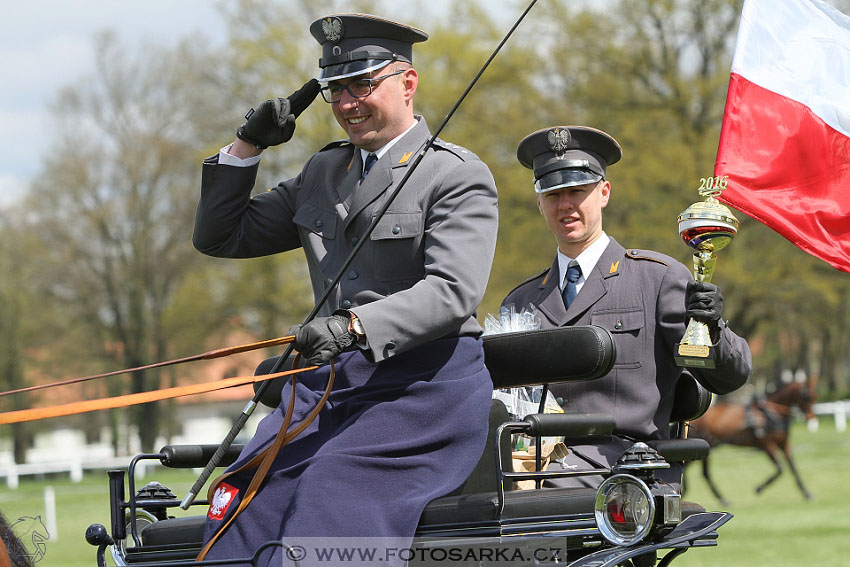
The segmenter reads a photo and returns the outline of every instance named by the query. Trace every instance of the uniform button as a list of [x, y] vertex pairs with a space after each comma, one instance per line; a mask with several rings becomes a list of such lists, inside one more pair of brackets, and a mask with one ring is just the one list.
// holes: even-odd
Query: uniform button
[[395, 225], [392, 229], [392, 233], [395, 235], [397, 235], [401, 233], [401, 228], [399, 225]]
[[349, 279], [353, 280], [358, 278], [359, 275], [357, 271], [353, 270], [351, 270], [348, 275]]
[[621, 321], [619, 320], [617, 320], [614, 325], [614, 329], [616, 330], [620, 330], [621, 329], [623, 325]]
[[351, 301], [346, 299], [341, 302], [341, 307], [344, 309], [349, 309], [352, 305]]
[[353, 247], [354, 246], [358, 243], [359, 239], [357, 236], [353, 236], [351, 239], [351, 243]]
[[321, 220], [317, 220], [315, 221], [315, 225], [317, 228], [321, 228], [323, 225], [323, 221]]

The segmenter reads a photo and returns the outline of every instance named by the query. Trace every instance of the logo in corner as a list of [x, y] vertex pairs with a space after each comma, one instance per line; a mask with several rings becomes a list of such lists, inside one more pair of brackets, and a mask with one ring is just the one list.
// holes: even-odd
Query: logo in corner
[[[18, 541], [10, 542], [9, 548], [9, 552], [16, 556], [22, 555], [30, 559], [31, 563], [36, 563], [43, 559], [46, 552], [47, 542], [50, 538], [50, 534], [41, 519], [41, 515], [34, 517], [22, 517], [9, 527], [10, 532], [14, 532], [17, 537]], [[14, 546], [18, 546], [17, 550]]]
[[208, 517], [213, 520], [219, 520], [223, 519], [230, 505], [240, 490], [226, 483], [221, 482], [215, 491], [208, 512]]

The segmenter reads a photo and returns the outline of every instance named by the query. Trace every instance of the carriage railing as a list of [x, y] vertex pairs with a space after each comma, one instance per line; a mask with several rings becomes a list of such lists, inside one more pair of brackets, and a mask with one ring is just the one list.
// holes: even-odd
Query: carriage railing
[[[496, 389], [570, 380], [588, 380], [606, 375], [614, 364], [615, 352], [612, 334], [601, 328], [589, 326], [556, 329], [484, 337], [485, 359]], [[502, 450], [503, 437], [520, 433], [536, 439], [539, 448], [542, 437], [566, 435], [571, 438], [610, 434], [614, 427], [612, 417], [593, 414], [533, 414], [522, 420], [510, 421], [499, 420], [493, 440], [495, 447], [495, 472], [491, 492], [497, 494], [496, 535], [510, 539], [537, 536], [571, 535], [550, 518], [502, 518], [510, 488], [516, 480], [533, 480], [540, 481], [551, 478], [590, 475], [616, 476], [617, 471], [585, 458], [592, 470], [547, 471], [539, 465], [532, 472], [514, 472]], [[187, 546], [179, 544], [170, 549], [144, 544], [139, 521], [154, 508], [168, 509], [181, 505], [177, 497], [137, 499], [135, 473], [139, 461], [156, 459], [166, 466], [198, 467], [197, 462], [215, 450], [217, 445], [184, 447], [176, 446], [164, 447], [160, 453], [143, 454], [134, 458], [127, 469], [130, 498], [125, 502], [124, 483], [125, 471], [110, 471], [110, 487], [112, 538], [102, 526], [92, 525], [87, 536], [89, 543], [99, 546], [98, 562], [103, 565], [103, 550], [120, 541], [134, 557], [133, 565], [167, 565], [171, 566], [216, 565], [216, 561], [200, 563], [186, 559]], [[667, 548], [678, 546], [684, 548], [716, 544], [716, 534], [713, 530], [732, 516], [724, 513], [706, 513], [686, 517], [679, 527], [668, 526], [669, 535], [659, 536], [649, 547], [636, 545], [649, 554], [653, 545]], [[673, 461], [701, 458], [708, 447], [696, 447], [692, 440], [673, 439], [668, 442], [652, 443], [666, 460]], [[583, 534], [599, 533], [591, 510], [573, 516], [573, 527]], [[425, 530], [422, 535], [452, 538], [452, 529]], [[256, 557], [231, 561], [227, 563], [255, 564]], [[527, 532], [529, 523], [538, 524], [539, 531]], [[438, 539], [430, 541], [430, 545], [440, 545]], [[233, 447], [234, 457], [240, 447]], [[196, 505], [209, 505], [199, 500]]]

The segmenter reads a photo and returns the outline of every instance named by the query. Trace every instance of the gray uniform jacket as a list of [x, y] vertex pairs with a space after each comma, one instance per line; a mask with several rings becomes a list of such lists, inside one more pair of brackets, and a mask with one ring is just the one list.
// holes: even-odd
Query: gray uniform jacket
[[[498, 218], [496, 185], [487, 166], [468, 150], [438, 139], [416, 168], [319, 313], [326, 316], [338, 309], [353, 309], [363, 324], [368, 340], [370, 357], [376, 362], [440, 337], [479, 336], [482, 331], [474, 315], [486, 288], [495, 248]], [[205, 160], [193, 242], [198, 250], [211, 256], [241, 258], [261, 256], [304, 247], [314, 293], [317, 299], [325, 290], [387, 198], [431, 135], [423, 118], [417, 117], [418, 123], [380, 158], [360, 185], [362, 166], [360, 154], [349, 141], [333, 142], [311, 157], [299, 175], [251, 198], [257, 167], [235, 167], [218, 164], [217, 155]]]
[[[602, 326], [612, 333], [616, 346], [616, 361], [609, 375], [595, 381], [557, 384], [550, 388], [554, 395], [564, 397], [566, 411], [610, 413], [616, 418], [615, 433], [643, 440], [669, 438], [669, 423], [675, 383], [682, 371], [674, 362], [673, 353], [685, 330], [685, 290], [691, 275], [683, 264], [668, 256], [653, 251], [625, 249], [612, 238], [608, 246], [568, 310], [564, 306], [558, 282], [559, 273], [557, 257], [552, 267], [522, 283], [505, 298], [503, 305], [514, 304], [517, 311], [534, 304], [543, 328], [590, 324]], [[721, 321], [721, 342], [716, 346], [717, 368], [710, 370], [691, 370], [697, 380], [713, 393], [726, 393], [741, 387], [751, 375], [751, 354], [746, 341], [736, 335]]]

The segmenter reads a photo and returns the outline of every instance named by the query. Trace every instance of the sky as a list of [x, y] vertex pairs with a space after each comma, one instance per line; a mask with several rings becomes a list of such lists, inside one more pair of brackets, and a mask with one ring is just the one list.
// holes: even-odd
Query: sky
[[[0, 0], [0, 129], [5, 140], [0, 155], [0, 207], [8, 205], [25, 193], [28, 182], [38, 173], [44, 153], [49, 151], [47, 107], [62, 87], [75, 84], [94, 72], [94, 36], [108, 29], [117, 32], [121, 44], [131, 53], [137, 48], [152, 44], [170, 46], [201, 31], [214, 47], [224, 43], [227, 29], [220, 0]], [[424, 5], [430, 10], [445, 10], [448, 0], [405, 0], [414, 11]], [[497, 11], [513, 14], [513, 0], [498, 0]]]
[[[76, 83], [94, 72], [94, 35], [105, 30], [115, 30], [128, 51], [147, 44], [174, 45], [182, 38], [202, 32], [214, 46], [225, 42], [226, 26], [219, 0], [0, 0], [0, 130], [3, 134], [3, 146], [0, 152], [0, 207], [7, 205], [24, 193], [27, 184], [38, 172], [44, 153], [49, 151], [47, 106], [62, 87]], [[518, 16], [526, 2], [522, 0], [498, 0], [487, 5], [511, 21]], [[449, 0], [405, 0], [415, 10], [427, 4], [429, 10], [444, 10]], [[841, 4], [835, 0], [827, 0], [831, 4]]]
[[152, 43], [171, 45], [193, 33], [202, 32], [213, 42], [224, 41], [226, 27], [216, 0], [0, 0], [0, 130], [3, 134], [4, 142], [0, 155], [0, 206], [7, 205], [22, 194], [29, 180], [37, 174], [43, 153], [49, 151], [46, 113], [48, 101], [53, 100], [61, 87], [75, 83], [94, 71], [93, 37], [99, 32], [108, 29], [115, 30], [127, 49]]

